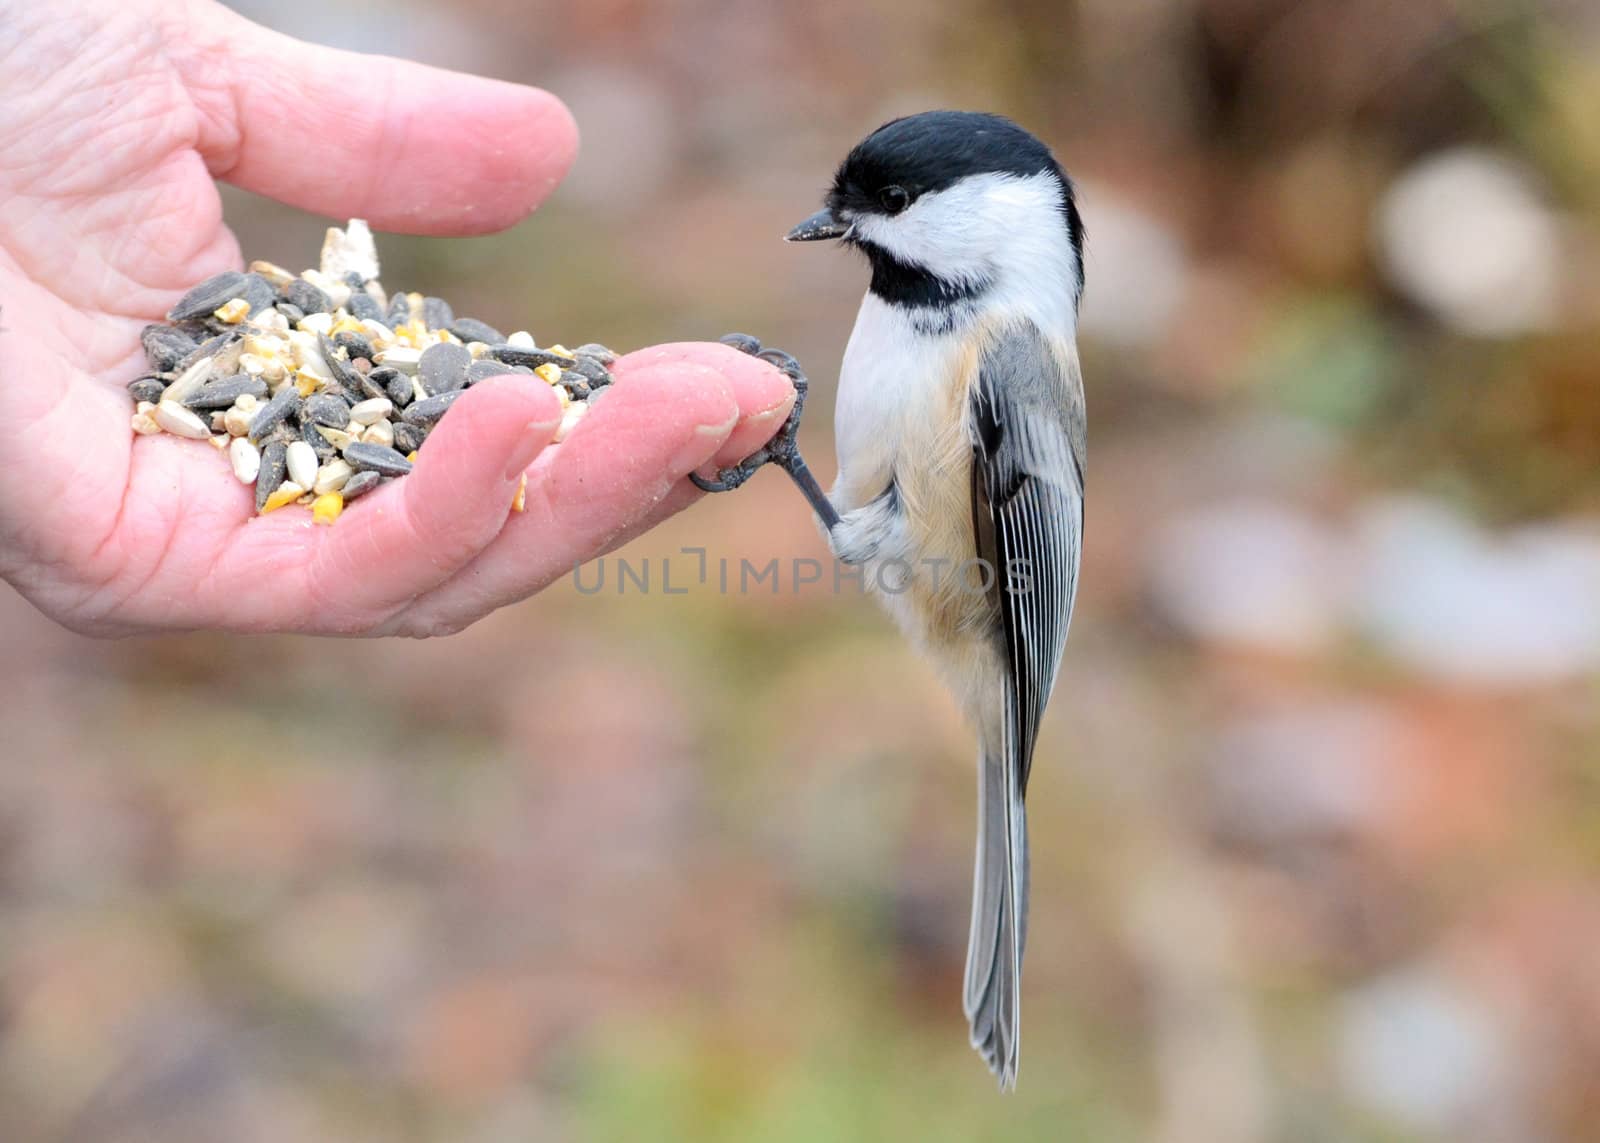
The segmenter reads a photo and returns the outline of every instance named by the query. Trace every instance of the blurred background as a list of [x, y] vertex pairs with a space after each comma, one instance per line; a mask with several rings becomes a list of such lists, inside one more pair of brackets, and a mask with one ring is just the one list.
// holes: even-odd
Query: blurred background
[[[463, 0], [453, 5], [247, 0], [239, 9], [292, 35], [545, 85], [570, 101], [586, 133], [578, 169], [553, 204], [507, 236], [467, 241], [381, 238], [385, 284], [431, 292], [504, 329], [625, 348], [746, 329], [799, 354], [817, 389], [803, 440], [828, 480], [833, 377], [866, 275], [850, 255], [776, 241], [814, 206], [846, 147], [890, 115], [942, 105], [1007, 111], [1050, 141], [1079, 183], [1089, 234], [1083, 337], [1090, 412], [1088, 544], [1080, 605], [1030, 791], [1034, 872], [1020, 1091], [1003, 1100], [967, 1043], [959, 1002], [974, 832], [973, 744], [941, 687], [853, 587], [737, 585], [738, 562], [826, 556], [801, 500], [777, 473], [699, 506], [620, 553], [654, 579], [619, 592], [616, 558], [454, 638], [428, 643], [193, 637], [100, 644], [64, 633], [0, 588], [0, 1132], [7, 1141], [1080, 1140], [1173, 1143], [1578, 1141], [1600, 1139], [1600, 9], [1590, 0], [958, 0], [946, 4]], [[225, 207], [248, 256], [311, 265], [327, 222], [227, 190]], [[700, 587], [686, 546], [707, 548], [713, 581]]]

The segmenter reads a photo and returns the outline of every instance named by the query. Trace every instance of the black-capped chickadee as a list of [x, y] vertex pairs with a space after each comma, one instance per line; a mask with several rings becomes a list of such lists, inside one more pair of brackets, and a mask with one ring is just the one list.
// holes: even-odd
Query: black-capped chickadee
[[[818, 512], [838, 559], [867, 565], [866, 577], [905, 632], [939, 667], [980, 735], [979, 830], [964, 996], [972, 1042], [1006, 1089], [1014, 1086], [1018, 1064], [1020, 971], [1027, 919], [1029, 868], [1024, 798], [1041, 717], [1051, 693], [1073, 609], [1083, 529], [1086, 417], [1075, 336], [1083, 283], [1083, 230], [1071, 184], [1045, 144], [1011, 121], [989, 114], [937, 111], [892, 121], [858, 143], [839, 168], [823, 208], [787, 235], [791, 241], [839, 240], [865, 253], [873, 274], [843, 360], [836, 409], [839, 476], [825, 497], [793, 446], [800, 406], [772, 445], [700, 486], [717, 492], [735, 487], [765, 462], [787, 469]], [[772, 359], [804, 382], [792, 358], [735, 335], [729, 342]]]

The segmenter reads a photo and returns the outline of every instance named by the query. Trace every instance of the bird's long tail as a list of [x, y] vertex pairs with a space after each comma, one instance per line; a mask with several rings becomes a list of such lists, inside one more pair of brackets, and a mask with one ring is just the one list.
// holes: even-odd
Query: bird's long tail
[[1003, 1091], [1015, 1087], [1019, 1044], [1021, 962], [1026, 935], [1029, 877], [1027, 831], [1014, 736], [1006, 732], [986, 733], [979, 761], [979, 820], [971, 927], [965, 976], [964, 1006], [970, 1025], [971, 1041], [997, 1077]]

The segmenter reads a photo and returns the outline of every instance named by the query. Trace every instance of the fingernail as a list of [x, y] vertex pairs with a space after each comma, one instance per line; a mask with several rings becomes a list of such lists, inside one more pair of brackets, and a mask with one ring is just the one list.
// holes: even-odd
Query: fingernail
[[689, 471], [705, 463], [714, 455], [716, 448], [732, 431], [739, 419], [736, 410], [729, 418], [719, 424], [703, 424], [695, 427], [690, 439], [672, 460], [672, 468], [676, 471]]
[[552, 421], [532, 421], [525, 425], [512, 452], [504, 474], [506, 481], [517, 479], [533, 462], [548, 444], [560, 422], [559, 418]]

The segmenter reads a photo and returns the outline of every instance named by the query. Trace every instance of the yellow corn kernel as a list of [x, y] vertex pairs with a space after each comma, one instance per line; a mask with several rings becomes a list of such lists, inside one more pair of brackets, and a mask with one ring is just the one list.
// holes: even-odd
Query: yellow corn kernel
[[527, 476], [525, 472], [521, 478], [518, 489], [512, 504], [512, 511], [520, 513], [525, 512], [526, 500]]
[[414, 450], [407, 454], [407, 460], [414, 464], [416, 463], [419, 454], [417, 450]]
[[563, 371], [560, 366], [553, 363], [547, 363], [537, 367], [534, 372], [548, 383], [555, 386], [560, 380]]
[[314, 523], [321, 525], [330, 526], [334, 523], [343, 511], [344, 500], [340, 492], [330, 492], [317, 497], [312, 505]]
[[236, 324], [244, 320], [248, 315], [250, 308], [249, 302], [242, 298], [235, 298], [225, 303], [213, 312], [213, 316], [224, 323]]
[[574, 354], [564, 346], [558, 344], [547, 348], [546, 352], [553, 353], [570, 359], [574, 359]]
[[460, 339], [447, 330], [440, 329], [433, 332], [440, 342], [447, 342], [457, 344], [461, 344]]
[[311, 396], [322, 388], [322, 381], [314, 376], [304, 371], [297, 371], [295, 383], [297, 391], [302, 398]]
[[304, 494], [304, 490], [298, 485], [291, 482], [286, 482], [273, 492], [269, 496], [261, 510], [262, 514], [269, 513], [295, 501]]
[[363, 332], [363, 327], [360, 321], [351, 316], [345, 311], [341, 309], [337, 318], [330, 331], [330, 336], [342, 333], [355, 333], [359, 334]]

